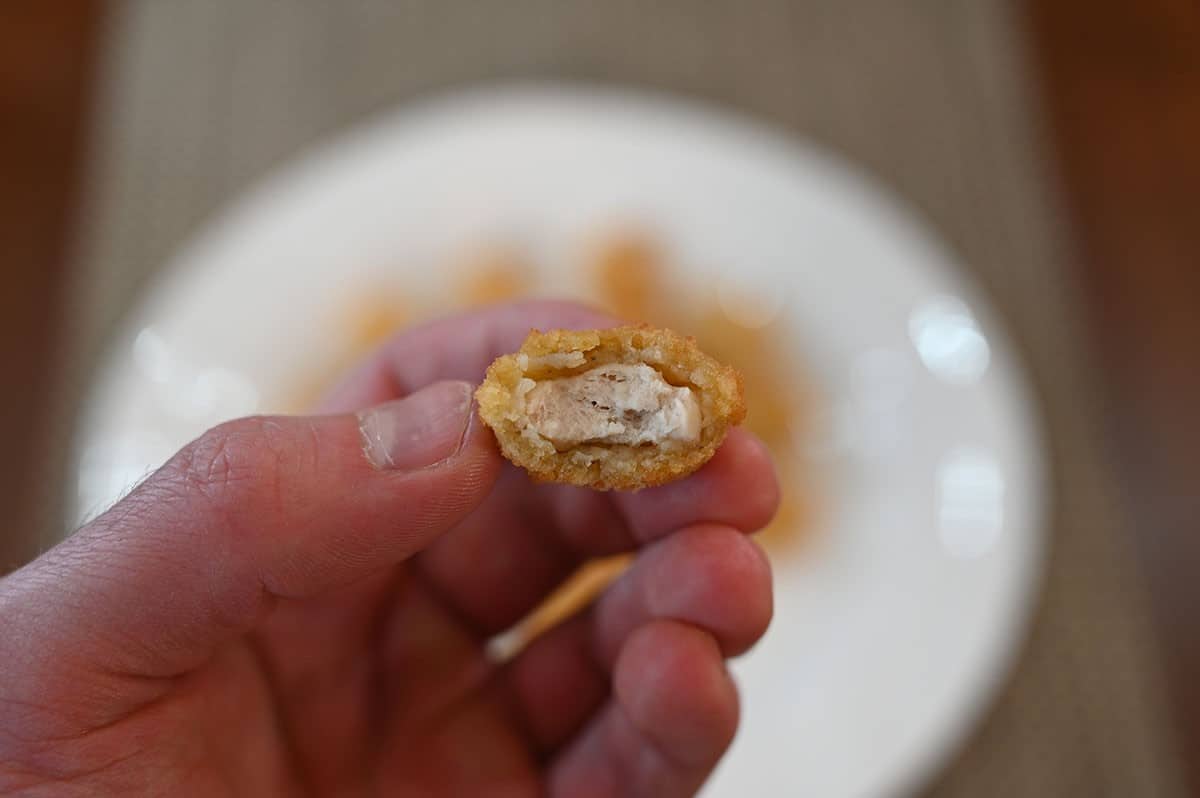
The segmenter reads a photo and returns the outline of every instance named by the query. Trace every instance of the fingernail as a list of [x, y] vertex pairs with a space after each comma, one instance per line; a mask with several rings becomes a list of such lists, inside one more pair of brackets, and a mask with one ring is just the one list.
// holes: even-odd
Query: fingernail
[[365, 455], [374, 466], [381, 469], [414, 470], [434, 465], [455, 454], [463, 442], [471, 414], [472, 386], [465, 382], [442, 382], [427, 387], [407, 397], [373, 407], [361, 412], [358, 417]]

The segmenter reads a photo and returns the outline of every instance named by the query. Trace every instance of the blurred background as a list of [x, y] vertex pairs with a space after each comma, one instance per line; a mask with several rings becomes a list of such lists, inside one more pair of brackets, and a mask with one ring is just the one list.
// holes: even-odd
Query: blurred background
[[[440, 91], [513, 79], [565, 79], [670, 92], [736, 110], [817, 143], [868, 173], [915, 209], [964, 265], [995, 307], [1031, 374], [1049, 457], [1048, 561], [1028, 634], [999, 694], [921, 794], [936, 796], [1046, 795], [1157, 796], [1200, 793], [1200, 487], [1200, 365], [1200, 5], [1179, 0], [1122, 4], [1056, 0], [880, 3], [865, 0], [718, 2], [295, 2], [200, 0], [48, 0], [8, 10], [0, 35], [1, 164], [0, 415], [0, 499], [9, 517], [0, 531], [0, 574], [38, 554], [71, 522], [66, 497], [75, 418], [109, 337], [158, 268], [222, 206], [269, 172], [352, 123]], [[482, 301], [524, 289], [521, 264], [490, 252], [450, 303]], [[621, 263], [658, 263], [632, 239], [609, 244], [607, 301], [641, 316], [639, 287], [620, 284]], [[348, 323], [348, 338], [367, 342], [407, 319], [368, 304]]]

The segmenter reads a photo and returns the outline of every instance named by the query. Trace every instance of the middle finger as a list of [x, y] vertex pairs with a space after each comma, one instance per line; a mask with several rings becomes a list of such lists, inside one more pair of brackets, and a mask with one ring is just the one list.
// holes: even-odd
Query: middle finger
[[633, 549], [660, 538], [674, 530], [700, 523], [719, 523], [749, 534], [767, 524], [778, 504], [778, 489], [766, 447], [746, 431], [734, 430], [711, 462], [686, 480], [633, 493], [603, 493], [562, 485], [534, 485], [516, 468], [508, 469], [483, 507], [426, 549], [415, 562], [437, 595], [483, 639], [505, 630], [521, 620], [586, 560]]

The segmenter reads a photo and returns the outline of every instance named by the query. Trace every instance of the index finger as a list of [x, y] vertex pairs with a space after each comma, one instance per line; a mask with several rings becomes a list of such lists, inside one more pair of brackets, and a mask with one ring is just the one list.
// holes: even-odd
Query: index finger
[[531, 329], [582, 329], [611, 327], [621, 323], [620, 319], [574, 302], [543, 300], [529, 300], [495, 306], [442, 318], [405, 331], [393, 337], [376, 350], [333, 389], [319, 405], [320, 412], [350, 412], [406, 395], [435, 382], [445, 380], [465, 380], [476, 384], [481, 381], [488, 365], [498, 356], [517, 350]]

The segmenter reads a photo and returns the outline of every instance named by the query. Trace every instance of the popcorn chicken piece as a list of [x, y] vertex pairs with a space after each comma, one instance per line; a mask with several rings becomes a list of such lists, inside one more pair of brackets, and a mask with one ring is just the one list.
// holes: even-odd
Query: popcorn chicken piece
[[476, 395], [482, 420], [495, 432], [503, 454], [540, 481], [554, 481], [602, 489], [634, 489], [661, 484], [689, 475], [713, 456], [730, 426], [741, 422], [745, 414], [740, 375], [700, 351], [693, 340], [668, 330], [639, 325], [604, 330], [531, 332], [517, 353], [502, 356], [492, 363]]

